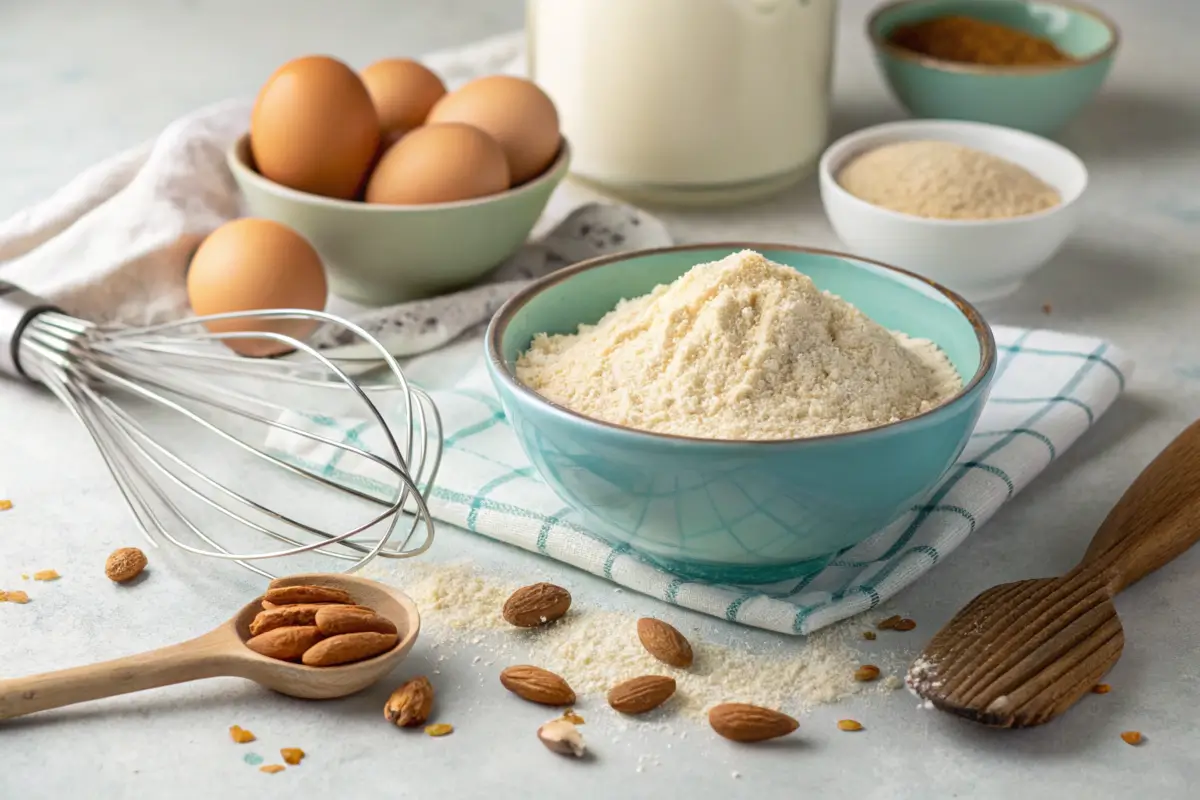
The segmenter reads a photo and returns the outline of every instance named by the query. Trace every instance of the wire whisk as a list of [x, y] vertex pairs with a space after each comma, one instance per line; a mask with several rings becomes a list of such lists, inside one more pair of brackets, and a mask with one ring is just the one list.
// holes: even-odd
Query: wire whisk
[[[425, 500], [434, 486], [442, 453], [442, 424], [436, 407], [425, 392], [409, 382], [391, 353], [358, 325], [326, 313], [292, 309], [233, 313], [137, 327], [102, 326], [74, 318], [15, 286], [0, 281], [0, 373], [41, 384], [61, 400], [86, 428], [142, 531], [154, 547], [162, 540], [194, 554], [232, 561], [265, 577], [275, 577], [258, 562], [312, 553], [341, 560], [344, 572], [355, 571], [376, 557], [403, 558], [420, 555], [433, 543], [434, 524]], [[338, 326], [378, 356], [379, 374], [368, 382], [347, 374], [347, 367], [289, 334], [298, 326]], [[222, 343], [234, 340], [254, 340], [289, 354], [275, 358], [245, 358]], [[231, 321], [256, 330], [213, 332], [205, 324]], [[277, 543], [271, 550], [250, 543], [264, 535]], [[376, 447], [364, 445], [368, 429]]]

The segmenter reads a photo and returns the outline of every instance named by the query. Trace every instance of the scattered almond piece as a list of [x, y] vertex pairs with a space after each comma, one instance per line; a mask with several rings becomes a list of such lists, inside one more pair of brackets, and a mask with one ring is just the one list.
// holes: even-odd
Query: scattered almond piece
[[21, 577], [23, 581], [24, 580], [29, 580], [30, 576], [26, 573], [22, 573]]
[[30, 598], [26, 592], [19, 590], [12, 590], [10, 591], [0, 591], [0, 602], [10, 602], [20, 604], [28, 603]]
[[709, 710], [709, 722], [714, 731], [723, 737], [737, 742], [757, 742], [788, 735], [797, 729], [799, 724], [794, 718], [777, 711], [747, 704], [737, 703], [728, 703], [715, 706]]
[[283, 771], [286, 769], [283, 765], [277, 764], [271, 764], [267, 765], [264, 765], [259, 768], [260, 772], [271, 774], [275, 774]]
[[106, 576], [111, 580], [118, 583], [124, 583], [132, 580], [142, 573], [147, 565], [148, 561], [143, 551], [135, 547], [127, 547], [118, 549], [111, 553], [106, 561], [105, 568]]
[[544, 705], [557, 706], [566, 706], [576, 703], [576, 693], [563, 678], [547, 670], [532, 665], [517, 665], [509, 667], [502, 671], [499, 677], [503, 686], [523, 699]]
[[585, 719], [572, 709], [568, 709], [563, 715], [562, 718], [570, 722], [575, 725], [580, 725], [585, 724]]
[[692, 647], [688, 641], [676, 628], [658, 619], [646, 617], [637, 621], [637, 634], [644, 648], [654, 657], [660, 661], [676, 668], [686, 669], [692, 665], [694, 658]]
[[385, 703], [384, 714], [385, 719], [399, 727], [415, 727], [425, 724], [431, 712], [434, 700], [434, 690], [427, 677], [421, 676], [412, 679], [400, 686], [393, 692]]
[[511, 624], [518, 627], [531, 628], [550, 623], [563, 617], [571, 606], [572, 598], [568, 591], [554, 584], [542, 582], [520, 588], [513, 592], [504, 604], [502, 610], [502, 617]]
[[658, 707], [668, 700], [676, 691], [676, 679], [667, 676], [647, 675], [624, 681], [611, 688], [607, 695], [608, 704], [615, 710], [624, 714], [635, 715], [645, 713]]
[[1120, 734], [1121, 739], [1127, 743], [1127, 744], [1136, 746], [1142, 744], [1143, 740], [1142, 734], [1138, 731], [1125, 731]]
[[11, 500], [4, 499], [0, 499], [0, 511], [7, 511], [13, 509], [13, 504]]
[[1111, 690], [1111, 686], [1106, 683], [1100, 683], [1092, 687], [1091, 692], [1097, 694], [1108, 694]]
[[282, 748], [280, 752], [282, 757], [287, 764], [292, 765], [299, 765], [301, 761], [306, 755], [302, 749], [298, 748]]
[[256, 740], [255, 734], [237, 725], [232, 725], [229, 729], [231, 737], [235, 743], [242, 744], [252, 742]]
[[902, 618], [893, 625], [892, 629], [896, 631], [903, 632], [911, 631], [917, 627], [916, 623], [914, 620], [907, 618]]
[[863, 726], [857, 721], [850, 719], [843, 719], [838, 722], [837, 726], [840, 730], [848, 732], [854, 732], [863, 730]]
[[537, 736], [547, 749], [558, 754], [582, 757], [586, 749], [582, 736], [571, 721], [564, 718], [549, 721], [537, 729]]
[[33, 579], [36, 581], [51, 581], [59, 579], [61, 576], [55, 569], [47, 569], [38, 571], [33, 574]]
[[1052, 313], [1053, 308], [1052, 304], [1048, 303], [1044, 303], [1041, 308], [1044, 314], [1048, 315]]
[[873, 641], [877, 639], [877, 636], [875, 632], [868, 630], [862, 632], [862, 639], [869, 641]]
[[862, 682], [868, 682], [876, 680], [880, 677], [880, 670], [877, 666], [870, 664], [863, 664], [854, 673], [855, 680]]
[[453, 725], [446, 723], [439, 723], [427, 726], [424, 729], [427, 735], [434, 737], [439, 737], [447, 735], [454, 731]]
[[902, 618], [900, 615], [894, 615], [877, 623], [875, 627], [879, 630], [889, 630], [894, 629], [897, 623], [901, 622]]

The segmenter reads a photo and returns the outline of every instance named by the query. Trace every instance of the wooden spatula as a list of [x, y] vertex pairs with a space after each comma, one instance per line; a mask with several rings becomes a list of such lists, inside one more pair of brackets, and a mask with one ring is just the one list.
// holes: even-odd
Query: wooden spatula
[[1104, 520], [1079, 565], [1060, 578], [1026, 580], [994, 587], [978, 596], [941, 629], [911, 667], [905, 680], [911, 690], [936, 708], [994, 727], [1031, 727], [1056, 718], [1090, 690], [1120, 657], [1125, 639], [1112, 599], [1118, 592], [1177, 557], [1200, 538], [1200, 420], [1188, 427], [1141, 473]]

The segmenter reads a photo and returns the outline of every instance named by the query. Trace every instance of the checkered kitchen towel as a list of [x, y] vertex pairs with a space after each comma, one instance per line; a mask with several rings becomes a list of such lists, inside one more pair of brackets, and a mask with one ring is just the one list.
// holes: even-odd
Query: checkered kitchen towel
[[[747, 625], [785, 633], [805, 634], [876, 606], [919, 578], [975, 531], [1096, 422], [1122, 391], [1134, 365], [1128, 357], [1105, 341], [1049, 331], [999, 327], [994, 329], [1000, 355], [997, 377], [977, 427], [961, 459], [929, 499], [868, 540], [840, 554], [827, 568], [808, 578], [754, 586], [713, 585], [684, 579], [643, 561], [625, 547], [614, 547], [585, 530], [575, 513], [542, 482], [507, 423], [481, 359], [452, 389], [430, 393], [444, 418], [445, 454], [430, 504], [434, 516], [445, 522], [556, 559], [661, 600]], [[371, 485], [369, 475], [348, 475], [329, 462], [333, 454], [326, 448], [290, 455], [360, 485]], [[344, 436], [371, 448], [373, 430], [356, 420], [337, 420]], [[456, 346], [483, 349], [478, 339]], [[322, 433], [329, 437], [328, 420], [322, 421]], [[375, 483], [376, 491], [388, 495], [387, 487]]]

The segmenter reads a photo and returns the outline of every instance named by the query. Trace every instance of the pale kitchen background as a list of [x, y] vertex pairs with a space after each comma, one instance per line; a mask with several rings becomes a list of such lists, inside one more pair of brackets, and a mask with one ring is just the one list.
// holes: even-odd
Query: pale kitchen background
[[[726, 747], [701, 728], [671, 749], [647, 735], [601, 746], [602, 757], [580, 765], [513, 743], [514, 712], [523, 731], [546, 714], [513, 706], [496, 687], [478, 687], [465, 665], [443, 669], [470, 691], [445, 694], [446, 713], [461, 729], [446, 740], [397, 736], [379, 718], [387, 686], [335, 704], [288, 702], [240, 681], [220, 680], [93, 704], [0, 727], [0, 798], [121, 797], [667, 797], [1012, 797], [1186, 797], [1200, 781], [1195, 714], [1200, 704], [1196, 584], [1200, 553], [1193, 551], [1117, 600], [1128, 643], [1104, 702], [1086, 703], [1049, 728], [994, 734], [923, 711], [902, 691], [865, 708], [857, 701], [806, 716], [798, 740], [758, 749]], [[1159, 449], [1200, 411], [1200, 88], [1199, 5], [1195, 0], [1093, 0], [1119, 22], [1125, 40], [1114, 71], [1098, 99], [1061, 138], [1087, 160], [1094, 179], [1084, 227], [1064, 251], [1017, 295], [985, 310], [998, 323], [1053, 326], [1111, 338], [1140, 362], [1131, 390], [1084, 439], [954, 555], [896, 601], [922, 625], [907, 645], [914, 652], [953, 611], [987, 584], [1069, 569], [1112, 502]], [[383, 56], [417, 55], [517, 30], [524, 20], [521, 0], [4, 0], [0, 8], [0, 218], [37, 201], [99, 159], [151, 137], [170, 120], [208, 102], [252, 94], [276, 66], [297, 55], [325, 51], [359, 67]], [[0, 566], [6, 579], [34, 564], [70, 574], [95, 570], [111, 548], [133, 542], [136, 533], [88, 440], [55, 402], [32, 389], [0, 383], [0, 490], [21, 502], [20, 523], [0, 517]], [[54, 602], [0, 608], [0, 675], [57, 668], [168, 643], [215, 625], [255, 589], [248, 576], [186, 574], [162, 567], [137, 604], [91, 595], [83, 582], [60, 581]], [[730, 211], [663, 214], [679, 240], [744, 238], [834, 246], [811, 180], [773, 201]], [[871, 2], [842, 3], [835, 102], [838, 133], [901, 115], [872, 65], [861, 28]], [[442, 527], [438, 558], [469, 554], [478, 561], [570, 582], [578, 600], [652, 613], [657, 605], [560, 566]], [[302, 767], [269, 777], [242, 764], [224, 732], [234, 722], [311, 752]], [[689, 616], [704, 635], [756, 644], [774, 638]], [[829, 733], [841, 715], [870, 719], [864, 736]], [[1131, 749], [1116, 737], [1130, 727], [1144, 731], [1147, 745]], [[419, 643], [413, 670], [431, 656]], [[648, 751], [656, 765], [636, 770]]]

